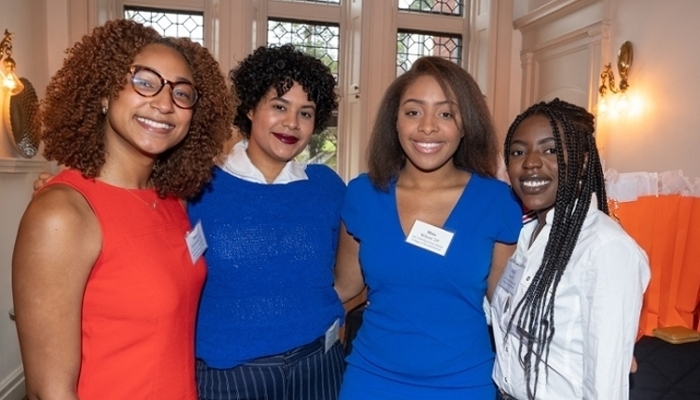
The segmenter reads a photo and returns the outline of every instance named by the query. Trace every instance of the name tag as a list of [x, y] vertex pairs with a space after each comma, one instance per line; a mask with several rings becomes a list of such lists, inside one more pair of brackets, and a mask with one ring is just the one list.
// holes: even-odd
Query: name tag
[[514, 297], [516, 290], [517, 286], [520, 282], [524, 271], [524, 267], [513, 260], [514, 259], [509, 259], [507, 266], [502, 275], [499, 281], [498, 286], [510, 295]]
[[421, 248], [443, 256], [446, 254], [454, 235], [454, 233], [432, 225], [416, 219], [406, 239], [406, 242]]
[[204, 252], [208, 247], [204, 236], [201, 221], [198, 221], [195, 226], [191, 231], [187, 233], [185, 238], [188, 248], [193, 265], [197, 260]]
[[327, 352], [339, 339], [339, 321], [337, 318], [325, 334], [325, 338], [324, 351]]

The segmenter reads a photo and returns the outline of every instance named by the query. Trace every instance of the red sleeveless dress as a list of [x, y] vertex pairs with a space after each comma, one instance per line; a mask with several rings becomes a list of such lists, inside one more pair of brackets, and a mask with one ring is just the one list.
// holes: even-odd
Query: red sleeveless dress
[[[93, 179], [85, 179], [77, 170], [65, 170], [46, 185], [64, 184], [74, 188], [84, 196], [97, 216], [102, 232], [102, 249], [86, 283], [82, 309], [82, 358], [77, 390], [81, 400], [121, 400], [144, 399], [197, 400], [194, 366], [194, 328], [198, 302], [205, 275], [205, 263], [202, 256], [193, 265], [185, 240], [190, 224], [184, 208], [177, 198], [156, 199], [154, 190], [129, 190], [112, 186]], [[157, 203], [155, 210], [150, 204]]]

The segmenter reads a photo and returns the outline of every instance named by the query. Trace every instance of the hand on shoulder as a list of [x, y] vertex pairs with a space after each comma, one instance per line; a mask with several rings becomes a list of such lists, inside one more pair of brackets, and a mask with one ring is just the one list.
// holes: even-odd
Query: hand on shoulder
[[55, 175], [51, 174], [48, 172], [41, 172], [33, 183], [33, 187], [34, 193], [35, 193], [40, 189], [46, 185]]

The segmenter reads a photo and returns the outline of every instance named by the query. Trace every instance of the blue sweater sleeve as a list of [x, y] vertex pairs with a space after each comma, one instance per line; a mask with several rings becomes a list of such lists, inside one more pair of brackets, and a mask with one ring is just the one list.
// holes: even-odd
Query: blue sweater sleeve
[[362, 221], [364, 213], [361, 207], [366, 202], [366, 198], [368, 191], [373, 189], [367, 175], [363, 173], [349, 182], [341, 210], [341, 217], [342, 221], [345, 225], [346, 230], [352, 235], [357, 238], [362, 237], [362, 230], [363, 226]]

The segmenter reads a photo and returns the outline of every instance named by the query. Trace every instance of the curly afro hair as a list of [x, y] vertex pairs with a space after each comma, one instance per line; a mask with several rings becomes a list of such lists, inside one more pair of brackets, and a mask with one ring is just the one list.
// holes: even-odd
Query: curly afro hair
[[319, 60], [297, 49], [292, 44], [287, 44], [277, 47], [260, 47], [242, 61], [228, 73], [233, 85], [232, 91], [236, 93], [240, 102], [237, 108], [234, 120], [234, 124], [246, 138], [250, 137], [252, 121], [247, 116], [248, 112], [254, 109], [271, 88], [276, 88], [278, 96], [282, 96], [289, 91], [295, 82], [299, 83], [307, 94], [308, 101], [313, 101], [316, 106], [316, 112], [314, 124], [314, 133], [319, 133], [325, 128], [333, 110], [338, 107], [338, 96], [335, 91], [336, 82], [329, 68]]
[[134, 58], [145, 46], [156, 43], [164, 44], [180, 52], [190, 66], [200, 97], [194, 108], [188, 134], [178, 145], [157, 157], [151, 178], [159, 196], [175, 196], [186, 199], [195, 196], [210, 179], [214, 156], [219, 154], [225, 141], [232, 136], [231, 122], [235, 105], [233, 97], [227, 89], [226, 81], [216, 60], [204, 47], [186, 38], [164, 38], [153, 29], [129, 20], [107, 21], [68, 50], [62, 67], [52, 78], [47, 88], [40, 115], [43, 126], [42, 138], [45, 143], [44, 157], [80, 171], [85, 177], [96, 178], [105, 162], [104, 131], [106, 116], [102, 113], [101, 99], [115, 97], [128, 83], [126, 77]]

